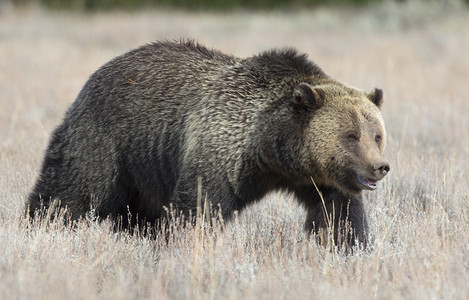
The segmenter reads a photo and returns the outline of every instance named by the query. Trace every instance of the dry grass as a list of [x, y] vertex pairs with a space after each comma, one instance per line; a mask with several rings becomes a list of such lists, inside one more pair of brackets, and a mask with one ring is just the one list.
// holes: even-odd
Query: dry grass
[[[35, 10], [0, 11], [0, 299], [182, 299], [320, 299], [325, 298], [348, 299], [469, 299], [469, 205], [468, 194], [469, 172], [469, 106], [467, 81], [469, 77], [469, 13], [463, 9], [424, 6], [411, 2], [402, 8], [387, 5], [363, 11], [321, 10], [293, 13], [238, 13], [217, 15], [154, 11], [134, 14], [121, 13], [85, 15], [58, 14]], [[181, 229], [166, 243], [162, 239], [150, 240], [111, 231], [109, 223], [82, 222], [75, 231], [57, 224], [48, 228], [40, 227], [28, 228], [21, 216], [24, 198], [34, 183], [50, 132], [59, 122], [89, 75], [109, 59], [141, 44], [157, 39], [170, 38], [193, 37], [209, 45], [240, 56], [246, 56], [271, 47], [290, 45], [306, 52], [329, 73], [353, 85], [371, 90], [375, 85], [383, 88], [387, 96], [383, 111], [388, 130], [387, 155], [391, 163], [391, 172], [378, 190], [365, 195], [375, 247], [366, 253], [357, 252], [348, 256], [320, 247], [306, 239], [302, 231], [304, 213], [290, 195], [275, 194], [245, 211], [223, 230]]]

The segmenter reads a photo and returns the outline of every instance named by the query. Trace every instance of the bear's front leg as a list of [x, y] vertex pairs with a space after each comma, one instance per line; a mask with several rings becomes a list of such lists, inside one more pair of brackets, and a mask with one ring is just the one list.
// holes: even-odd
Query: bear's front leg
[[170, 202], [177, 213], [183, 215], [185, 220], [195, 224], [197, 213], [202, 213], [204, 218], [221, 220], [226, 221], [230, 220], [233, 215], [234, 211], [242, 209], [240, 205], [240, 200], [236, 197], [231, 188], [226, 177], [221, 174], [215, 176], [218, 181], [214, 184], [215, 180], [211, 180], [203, 177], [196, 173], [192, 174], [188, 172], [180, 178]]
[[[322, 200], [319, 195], [314, 203], [308, 202], [313, 205], [307, 205], [307, 217], [305, 223], [305, 229], [308, 233], [312, 232], [316, 233], [321, 244], [326, 244], [330, 241], [328, 232], [333, 234], [332, 238], [336, 246], [343, 247], [341, 246], [353, 247], [357, 241], [360, 246], [367, 247], [367, 242], [368, 226], [361, 195], [347, 195], [334, 188], [329, 188], [319, 187], [322, 194]], [[313, 191], [317, 196], [317, 191]]]

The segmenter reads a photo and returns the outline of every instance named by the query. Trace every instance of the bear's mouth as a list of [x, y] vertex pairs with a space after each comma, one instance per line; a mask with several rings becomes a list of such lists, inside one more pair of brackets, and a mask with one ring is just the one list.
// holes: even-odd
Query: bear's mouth
[[357, 178], [360, 184], [361, 184], [366, 188], [372, 190], [376, 189], [377, 187], [377, 180], [370, 179], [357, 174]]

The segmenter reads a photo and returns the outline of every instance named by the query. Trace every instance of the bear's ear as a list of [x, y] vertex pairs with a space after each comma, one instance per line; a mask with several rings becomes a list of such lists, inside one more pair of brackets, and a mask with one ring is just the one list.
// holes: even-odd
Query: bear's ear
[[324, 93], [322, 90], [313, 88], [309, 85], [305, 83], [300, 83], [294, 88], [293, 95], [294, 104], [304, 108], [310, 107], [314, 109], [318, 109], [323, 106], [324, 102]]
[[383, 101], [383, 92], [382, 90], [378, 88], [374, 88], [367, 96], [371, 102], [372, 101], [378, 108], [381, 108]]

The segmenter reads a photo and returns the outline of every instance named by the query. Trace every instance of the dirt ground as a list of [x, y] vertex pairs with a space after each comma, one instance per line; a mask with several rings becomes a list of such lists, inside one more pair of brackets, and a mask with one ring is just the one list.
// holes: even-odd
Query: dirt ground
[[[17, 9], [0, 5], [0, 299], [117, 299], [149, 298], [168, 299], [194, 298], [221, 299], [225, 298], [284, 299], [310, 298], [393, 299], [469, 299], [469, 117], [469, 54], [469, 10], [449, 0], [445, 5], [411, 0], [402, 5], [391, 2], [375, 7], [360, 9], [317, 8], [308, 10], [266, 12], [198, 13], [154, 10], [130, 13], [121, 12], [88, 14], [45, 11], [41, 8]], [[70, 232], [65, 228], [28, 228], [21, 217], [25, 197], [35, 181], [51, 130], [59, 123], [90, 74], [112, 58], [138, 46], [155, 40], [193, 38], [206, 45], [243, 58], [273, 47], [294, 47], [306, 53], [329, 74], [351, 85], [367, 90], [380, 86], [385, 92], [385, 102], [382, 109], [388, 132], [387, 156], [392, 170], [378, 190], [365, 195], [375, 247], [368, 252], [348, 256], [325, 249], [306, 239], [301, 230], [304, 213], [290, 195], [272, 194], [264, 201], [251, 207], [214, 240], [195, 229], [182, 232], [170, 244], [130, 236], [117, 238], [106, 223], [92, 223]]]

